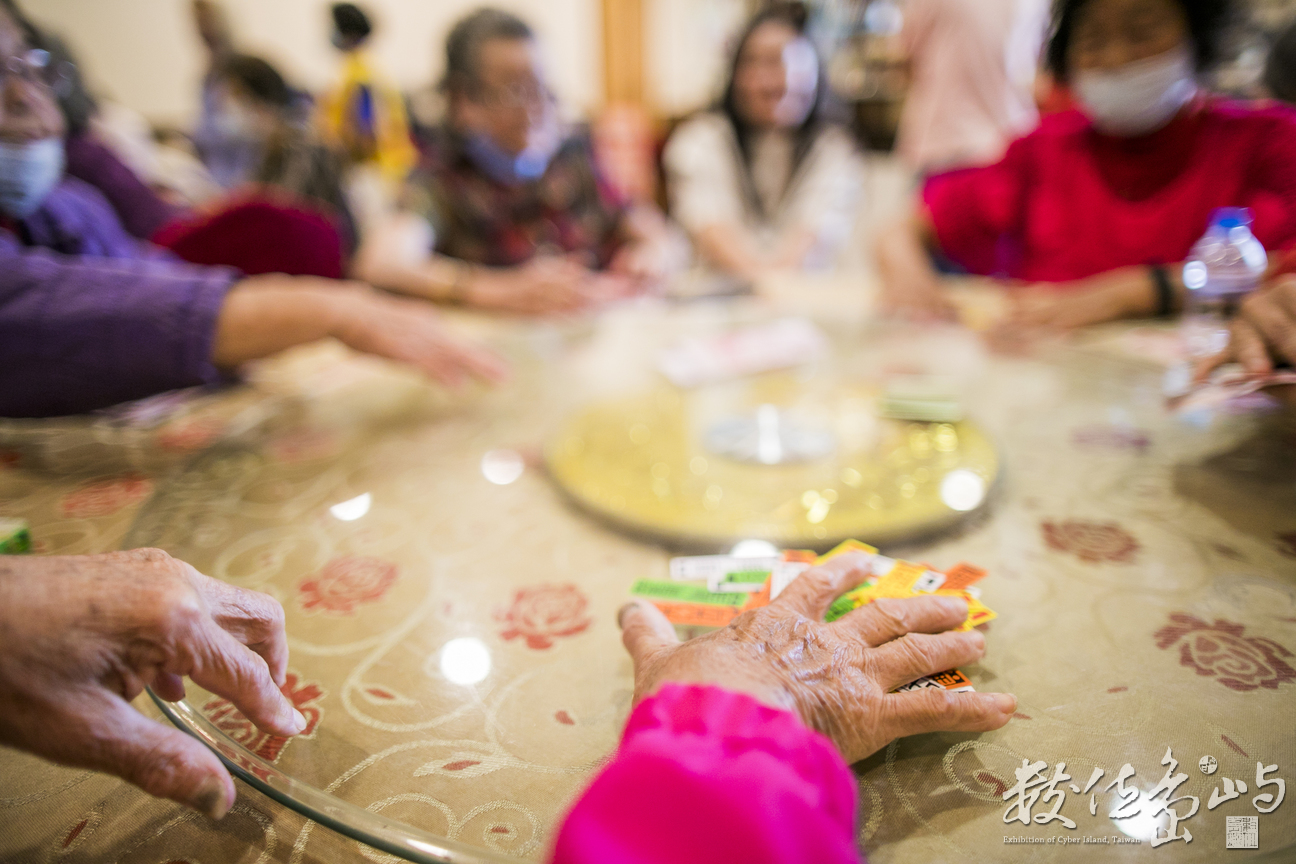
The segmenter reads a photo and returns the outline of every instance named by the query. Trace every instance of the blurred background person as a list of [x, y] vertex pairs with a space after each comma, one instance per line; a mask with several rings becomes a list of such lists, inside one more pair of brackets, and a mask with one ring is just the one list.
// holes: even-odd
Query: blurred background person
[[806, 33], [807, 11], [801, 3], [776, 3], [754, 17], [739, 38], [721, 105], [684, 122], [673, 134], [663, 156], [672, 216], [688, 231], [702, 257], [720, 270], [748, 279], [772, 269], [822, 267], [833, 262], [854, 227], [862, 192], [862, 164], [850, 135], [835, 122], [819, 54]]
[[247, 273], [279, 272], [341, 278], [357, 242], [357, 230], [343, 186], [344, 165], [340, 155], [320, 141], [312, 128], [310, 101], [291, 86], [273, 66], [262, 58], [236, 53], [225, 57], [210, 83], [210, 94], [221, 135], [220, 146], [209, 146], [204, 155], [211, 170], [230, 193], [206, 206], [191, 219], [170, 225], [152, 238], [192, 263], [235, 265]]
[[357, 260], [357, 275], [382, 287], [427, 298], [524, 313], [567, 312], [630, 294], [665, 270], [669, 243], [662, 221], [644, 208], [629, 208], [602, 178], [586, 134], [568, 129], [561, 120], [537, 41], [531, 27], [511, 13], [483, 8], [457, 23], [447, 38], [444, 89], [448, 104], [447, 123], [419, 141], [423, 159], [406, 186], [402, 212], [392, 217], [367, 241]]
[[1296, 105], [1296, 22], [1292, 22], [1278, 37], [1267, 59], [1262, 79], [1262, 84], [1268, 95], [1277, 100]]
[[1226, 0], [1065, 0], [1058, 7], [1048, 59], [1056, 77], [1071, 87], [1080, 109], [1047, 117], [1036, 131], [1012, 144], [1003, 160], [991, 166], [952, 172], [927, 180], [916, 214], [879, 237], [878, 252], [886, 302], [894, 309], [921, 315], [951, 314], [931, 257], [937, 252], [972, 273], [1007, 278], [1016, 302], [1010, 328], [1069, 328], [1113, 319], [1170, 313], [1179, 306], [1183, 290], [1181, 265], [1217, 207], [1240, 206], [1254, 210], [1254, 234], [1271, 251], [1296, 244], [1296, 115], [1290, 108], [1240, 106], [1202, 92], [1196, 77], [1216, 60], [1234, 5]]
[[128, 234], [105, 197], [91, 185], [64, 175], [64, 119], [55, 99], [46, 52], [33, 47], [16, 19], [0, 6], [0, 417], [37, 417], [81, 413], [173, 389], [222, 383], [247, 361], [332, 335], [354, 349], [409, 363], [452, 386], [474, 375], [493, 380], [503, 372], [495, 356], [450, 337], [427, 305], [384, 297], [359, 284], [275, 275], [244, 278], [235, 269], [192, 266]]
[[319, 115], [320, 131], [325, 141], [344, 154], [349, 171], [348, 187], [363, 224], [373, 226], [391, 206], [400, 187], [417, 161], [417, 152], [411, 140], [404, 99], [378, 72], [366, 48], [373, 30], [371, 22], [365, 12], [352, 3], [338, 3], [331, 6], [332, 43], [342, 56], [339, 81], [321, 97]]
[[1040, 118], [1035, 103], [1035, 79], [1048, 24], [1049, 0], [907, 0], [903, 7], [904, 23], [900, 39], [909, 58], [910, 84], [901, 117], [896, 148], [907, 167], [923, 176], [955, 167], [990, 164], [1001, 159], [1009, 142], [1034, 128]]

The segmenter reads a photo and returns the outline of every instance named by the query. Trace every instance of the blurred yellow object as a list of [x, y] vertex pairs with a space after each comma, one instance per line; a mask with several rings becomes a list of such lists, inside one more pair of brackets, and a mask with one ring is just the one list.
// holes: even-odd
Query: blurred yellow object
[[826, 549], [855, 536], [876, 545], [919, 538], [953, 527], [983, 504], [999, 473], [999, 458], [990, 440], [972, 423], [916, 423], [876, 419], [873, 434], [857, 435], [840, 427], [853, 412], [840, 408], [860, 403], [860, 395], [841, 389], [817, 397], [836, 444], [828, 455], [789, 464], [759, 464], [718, 455], [706, 446], [708, 428], [725, 418], [714, 410], [715, 394], [662, 388], [652, 393], [594, 404], [575, 414], [549, 443], [545, 457], [552, 479], [579, 507], [629, 532], [685, 547], [719, 549], [746, 538], [767, 540], [780, 547]]
[[394, 186], [402, 182], [417, 162], [417, 151], [412, 143], [404, 102], [398, 90], [381, 80], [362, 51], [354, 50], [344, 54], [341, 82], [321, 99], [320, 128], [327, 141], [343, 150], [353, 163], [374, 163], [385, 180]]

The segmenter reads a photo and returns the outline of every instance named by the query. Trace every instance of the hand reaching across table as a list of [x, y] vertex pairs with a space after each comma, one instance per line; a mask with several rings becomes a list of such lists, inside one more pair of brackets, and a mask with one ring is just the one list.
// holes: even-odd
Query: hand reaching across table
[[270, 597], [213, 580], [158, 549], [141, 549], [100, 555], [57, 557], [0, 556], [0, 741], [68, 766], [92, 769], [118, 776], [156, 796], [172, 799], [218, 819], [232, 807], [236, 788], [219, 759], [195, 738], [143, 716], [129, 704], [148, 685], [162, 698], [175, 702], [185, 696], [183, 677], [230, 701], [259, 728], [279, 736], [303, 732], [307, 722], [279, 690], [285, 679], [288, 655], [281, 606]]
[[[1270, 375], [1278, 364], [1296, 365], [1296, 275], [1286, 275], [1280, 277], [1269, 286], [1256, 291], [1244, 300], [1231, 327], [1230, 345], [1223, 354], [1205, 361], [1196, 370], [1198, 383], [1204, 381], [1214, 369], [1228, 362], [1240, 363], [1247, 372], [1259, 376]], [[1288, 386], [1271, 389], [1290, 401], [1296, 402], [1296, 387]]]

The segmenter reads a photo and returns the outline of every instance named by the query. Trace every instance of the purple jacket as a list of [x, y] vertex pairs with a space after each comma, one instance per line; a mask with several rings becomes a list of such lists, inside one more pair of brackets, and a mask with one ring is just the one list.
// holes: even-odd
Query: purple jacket
[[238, 271], [185, 264], [127, 234], [103, 195], [82, 182], [68, 178], [53, 192], [39, 211], [12, 230], [0, 229], [0, 417], [42, 417], [82, 413], [172, 389], [219, 382], [222, 376], [210, 361], [218, 314]]
[[183, 214], [183, 211], [165, 202], [122, 162], [115, 153], [89, 133], [69, 137], [65, 143], [68, 174], [97, 188], [108, 200], [126, 231], [137, 238], [148, 239], [167, 222]]

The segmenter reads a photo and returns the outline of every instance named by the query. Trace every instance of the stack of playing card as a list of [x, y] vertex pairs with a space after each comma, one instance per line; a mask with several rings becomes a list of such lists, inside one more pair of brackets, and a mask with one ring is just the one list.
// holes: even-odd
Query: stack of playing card
[[662, 351], [657, 360], [658, 369], [677, 387], [689, 388], [745, 376], [802, 365], [821, 357], [827, 351], [827, 339], [819, 329], [805, 319], [790, 318], [731, 332], [716, 337], [684, 339]]
[[1234, 364], [1219, 367], [1205, 382], [1193, 383], [1191, 369], [1186, 365], [1175, 366], [1167, 372], [1164, 388], [1169, 409], [1180, 416], [1202, 411], [1215, 411], [1226, 407], [1239, 410], [1251, 407], [1246, 398], [1270, 388], [1296, 385], [1296, 371], [1280, 370], [1264, 375], [1255, 375]]
[[[630, 589], [632, 594], [651, 600], [673, 624], [686, 629], [685, 636], [697, 635], [700, 629], [723, 628], [743, 612], [767, 605], [808, 568], [854, 551], [871, 555], [872, 576], [863, 584], [835, 600], [824, 619], [829, 623], [879, 598], [900, 598], [931, 594], [960, 597], [968, 603], [969, 617], [957, 630], [967, 630], [994, 619], [997, 615], [980, 601], [976, 583], [986, 575], [984, 570], [962, 563], [943, 573], [928, 567], [879, 555], [874, 547], [855, 541], [847, 541], [823, 556], [800, 550], [786, 550], [777, 557], [737, 558], [730, 556], [675, 557], [670, 563], [671, 581], [641, 580]], [[958, 692], [973, 690], [970, 680], [958, 669], [923, 678], [899, 688], [898, 693], [933, 687]]]
[[32, 544], [28, 524], [25, 520], [0, 518], [0, 554], [19, 554], [30, 552]]

